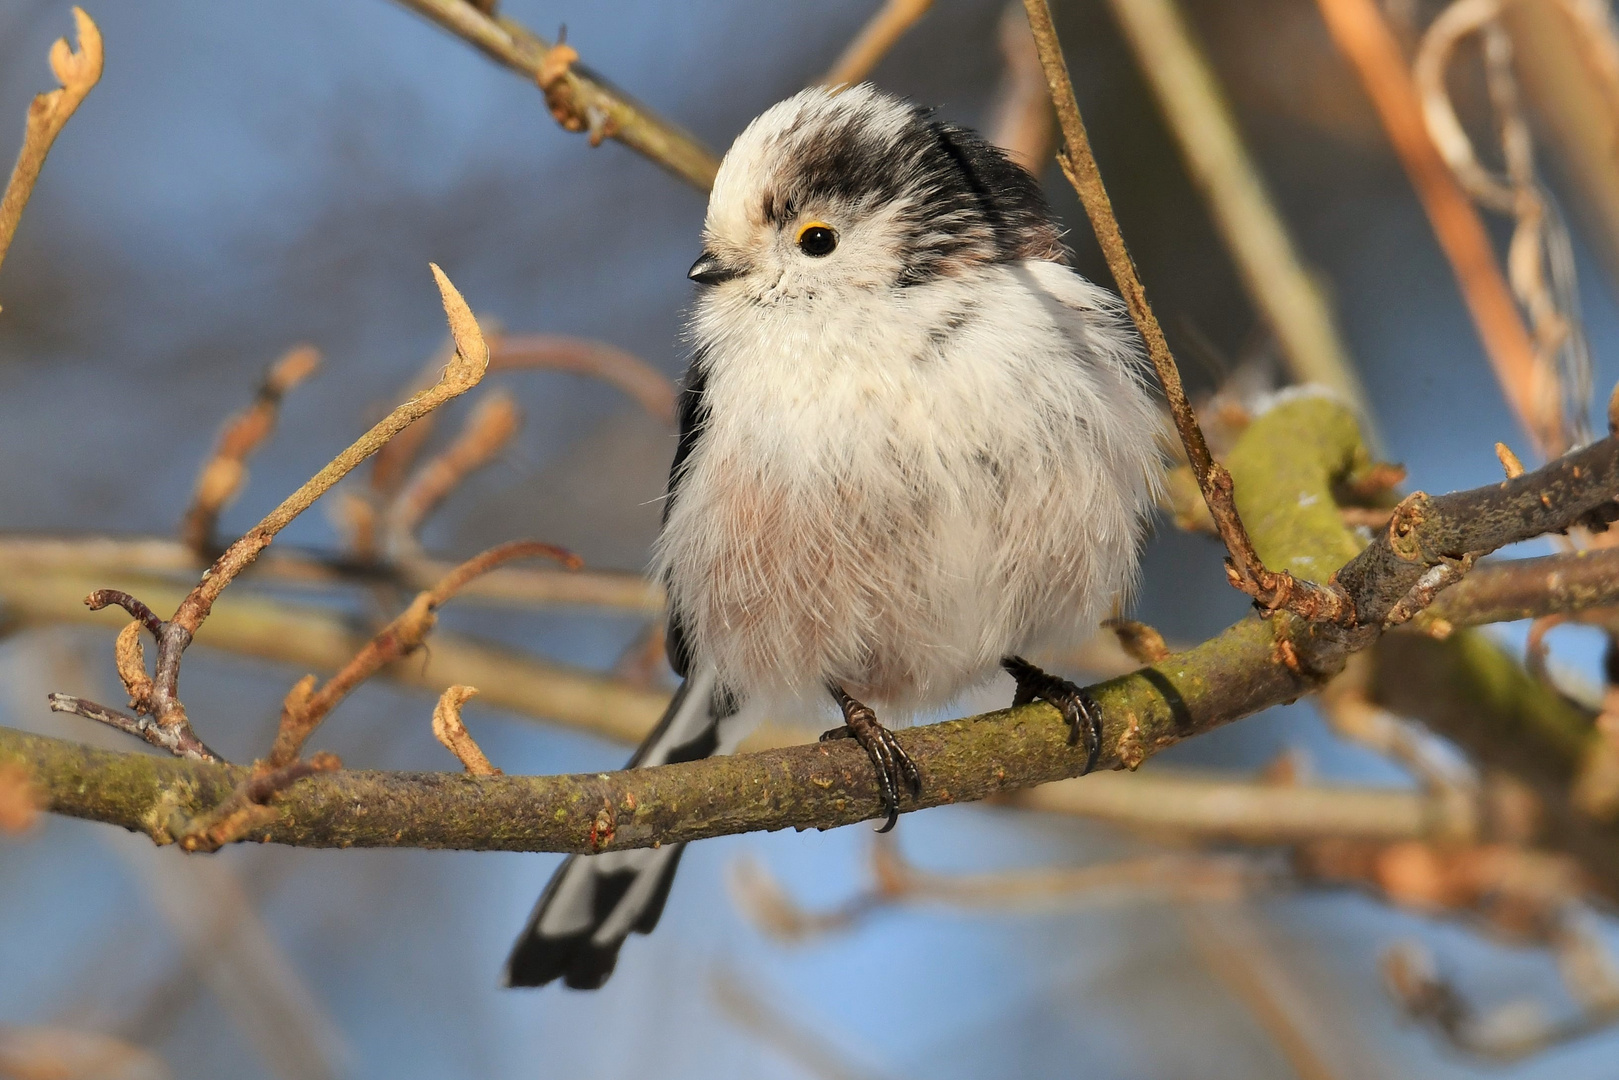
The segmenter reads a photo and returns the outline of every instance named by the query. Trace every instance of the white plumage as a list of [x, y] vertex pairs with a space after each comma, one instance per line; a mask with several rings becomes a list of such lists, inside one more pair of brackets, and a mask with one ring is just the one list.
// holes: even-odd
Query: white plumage
[[[893, 231], [906, 227], [898, 205], [841, 228], [838, 249], [824, 259], [809, 260], [792, 247], [793, 229], [776, 229], [756, 211], [790, 137], [834, 109], [869, 111], [895, 127], [914, 110], [864, 87], [837, 97], [809, 90], [761, 115], [739, 138], [721, 166], [707, 220], [705, 247], [755, 268], [700, 295], [690, 329], [704, 369], [707, 415], [657, 546], [654, 564], [684, 620], [694, 662], [714, 663], [723, 683], [746, 700], [782, 709], [804, 701], [825, 709], [828, 682], [884, 710], [884, 718], [947, 701], [995, 672], [1002, 657], [1083, 640], [1133, 579], [1141, 521], [1153, 505], [1160, 468], [1156, 413], [1142, 381], [1142, 362], [1114, 297], [1058, 263], [1038, 259], [986, 265], [902, 289], [872, 287], [894, 273], [879, 253], [896, 251]], [[837, 216], [834, 207], [807, 205], [798, 216], [818, 220]]]

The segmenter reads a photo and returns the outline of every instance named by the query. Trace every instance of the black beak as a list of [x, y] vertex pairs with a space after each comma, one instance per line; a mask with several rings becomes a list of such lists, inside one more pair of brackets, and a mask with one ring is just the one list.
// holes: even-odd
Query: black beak
[[705, 250], [692, 265], [688, 273], [688, 278], [702, 285], [715, 285], [736, 277], [740, 271], [724, 265], [719, 257]]

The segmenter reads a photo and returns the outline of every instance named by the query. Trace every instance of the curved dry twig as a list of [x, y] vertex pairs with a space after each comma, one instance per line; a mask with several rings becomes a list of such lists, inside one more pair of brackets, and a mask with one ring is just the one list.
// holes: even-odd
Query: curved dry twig
[[499, 775], [501, 771], [493, 766], [466, 728], [461, 716], [461, 709], [467, 700], [479, 693], [475, 687], [457, 685], [447, 688], [441, 696], [433, 712], [432, 729], [436, 739], [460, 761], [468, 775], [477, 776]]
[[28, 111], [23, 145], [0, 202], [0, 265], [4, 260], [26, 205], [54, 140], [100, 78], [104, 59], [102, 38], [94, 21], [80, 8], [74, 6], [73, 13], [79, 45], [77, 52], [62, 38], [53, 43], [49, 55], [52, 71], [62, 84], [60, 88], [35, 96]]

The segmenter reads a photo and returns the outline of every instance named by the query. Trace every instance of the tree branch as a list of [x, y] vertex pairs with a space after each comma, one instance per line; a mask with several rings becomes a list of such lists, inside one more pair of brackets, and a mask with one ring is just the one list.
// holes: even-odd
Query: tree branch
[[388, 506], [384, 518], [388, 551], [397, 552], [421, 551], [417, 533], [424, 521], [472, 474], [495, 461], [517, 434], [522, 424], [522, 413], [510, 393], [497, 390], [477, 402], [459, 434], [443, 451], [421, 464], [405, 483]]
[[1472, 626], [1577, 612], [1619, 604], [1619, 548], [1585, 550], [1535, 558], [1497, 561], [1480, 565], [1458, 584], [1441, 593], [1421, 617], [1420, 624], [1445, 634], [1439, 620], [1452, 626]]
[[[305, 799], [337, 785], [363, 784], [343, 806], [362, 806], [364, 826], [383, 821], [387, 826], [372, 834], [346, 833], [331, 842], [550, 847], [555, 850], [623, 845], [639, 834], [643, 843], [674, 841], [670, 828], [691, 836], [791, 824], [828, 826], [858, 820], [878, 812], [877, 792], [863, 758], [840, 747], [806, 746], [697, 764], [694, 776], [670, 779], [657, 770], [637, 770], [606, 781], [592, 777], [532, 780], [498, 779], [521, 786], [503, 791], [447, 787], [436, 778], [339, 773], [299, 784], [281, 795], [282, 817], [261, 834], [311, 844], [334, 823], [277, 833], [300, 816]], [[1246, 618], [1215, 640], [1096, 689], [1108, 721], [1105, 755], [1111, 763], [1137, 765], [1160, 746], [1310, 690], [1312, 678], [1278, 660], [1272, 619]], [[1044, 705], [905, 733], [900, 738], [924, 756], [928, 790], [921, 805], [983, 797], [999, 790], [1073, 775], [1082, 769], [1085, 757], [1067, 745], [1065, 729], [1050, 709], [1047, 723], [1028, 723]], [[1335, 430], [1353, 447], [1354, 425], [1324, 424], [1319, 410], [1339, 406], [1307, 399], [1279, 412], [1305, 430]], [[219, 800], [199, 774], [179, 817], [189, 819]], [[476, 840], [476, 834], [502, 821], [531, 823], [501, 839]], [[173, 776], [147, 775], [149, 799], [172, 799], [163, 793]], [[83, 788], [55, 807], [69, 813], [87, 812]], [[1333, 466], [1321, 468], [1319, 497], [1329, 499]], [[1310, 445], [1303, 448], [1345, 458], [1348, 448]], [[208, 774], [223, 785], [237, 778], [235, 769]], [[153, 836], [173, 836], [171, 824], [153, 825]], [[628, 807], [633, 821], [618, 822], [618, 806]], [[473, 677], [455, 680], [489, 688], [484, 680]], [[519, 812], [507, 805], [512, 798], [529, 804]]]
[[154, 718], [133, 716], [119, 709], [112, 708], [77, 696], [53, 692], [47, 697], [51, 711], [77, 715], [109, 726], [182, 758], [211, 762], [222, 760], [195, 736], [188, 728], [175, 728], [161, 725]]
[[1289, 784], [1233, 778], [1229, 775], [1165, 770], [1135, 774], [1107, 773], [1049, 784], [1009, 796], [1006, 804], [1023, 809], [1081, 816], [1139, 830], [1248, 844], [1293, 844], [1327, 837], [1368, 841], [1433, 840], [1455, 841], [1476, 838], [1481, 826], [1471, 805], [1454, 805], [1434, 795], [1408, 789], [1322, 784]]
[[[312, 846], [416, 846], [516, 850], [602, 851], [762, 829], [834, 827], [884, 813], [868, 762], [857, 746], [841, 740], [653, 768], [575, 776], [470, 778], [446, 774], [341, 772], [304, 779], [278, 796], [276, 818], [251, 831], [254, 838]], [[1135, 767], [1163, 747], [1311, 691], [1381, 633], [1381, 621], [1345, 631], [1280, 613], [1248, 616], [1210, 640], [1135, 672], [1088, 688], [1106, 718], [1101, 759], [1108, 766]], [[1619, 438], [1611, 437], [1515, 481], [1423, 501], [1423, 515], [1401, 515], [1391, 527], [1415, 562], [1387, 554], [1387, 536], [1351, 561], [1363, 571], [1352, 594], [1372, 605], [1408, 589], [1428, 549], [1469, 552], [1565, 525], [1619, 489]], [[96, 751], [51, 739], [0, 730], [0, 757], [25, 764], [51, 810], [128, 826], [167, 842], [235, 790], [245, 774], [235, 767]], [[923, 772], [923, 794], [905, 809], [966, 801], [1079, 774], [1087, 755], [1068, 744], [1066, 726], [1055, 708], [1034, 705], [903, 731], [897, 736]], [[1280, 457], [1314, 459], [1287, 484], [1267, 486], [1240, 471], [1245, 486], [1296, 507], [1320, 502], [1328, 510], [1317, 525], [1289, 532], [1285, 515], [1258, 514], [1263, 546], [1284, 541], [1316, 554], [1313, 574], [1328, 577], [1338, 539], [1352, 535], [1330, 510], [1332, 482], [1350, 474], [1363, 453], [1348, 409], [1326, 398], [1304, 396], [1277, 406], [1250, 425], [1242, 440], [1260, 439]], [[1608, 895], [1619, 895], [1619, 826], [1588, 821], [1576, 838]], [[1583, 732], [1569, 728], [1557, 773], [1567, 779], [1569, 758], [1593, 741], [1588, 724]], [[1263, 454], [1232, 453], [1244, 470], [1262, 468]]]
[[718, 158], [696, 138], [612, 86], [584, 66], [572, 63], [573, 51], [566, 46], [554, 46], [507, 17], [492, 17], [464, 0], [398, 0], [403, 4], [462, 38], [493, 59], [539, 83], [554, 117], [568, 131], [589, 131], [593, 145], [605, 138], [617, 139], [704, 192], [710, 188], [718, 167]]

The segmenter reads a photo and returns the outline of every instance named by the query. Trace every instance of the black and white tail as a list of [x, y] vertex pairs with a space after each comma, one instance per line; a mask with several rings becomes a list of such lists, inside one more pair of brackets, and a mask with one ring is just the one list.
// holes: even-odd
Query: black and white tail
[[[540, 987], [559, 978], [572, 989], [595, 989], [603, 985], [614, 969], [619, 949], [630, 932], [649, 933], [658, 922], [685, 844], [568, 857], [551, 878], [506, 964], [505, 981], [511, 987]], [[737, 712], [729, 695], [718, 689], [712, 668], [684, 681], [660, 722], [628, 762], [629, 769], [686, 761], [732, 752], [742, 733], [726, 722]]]

